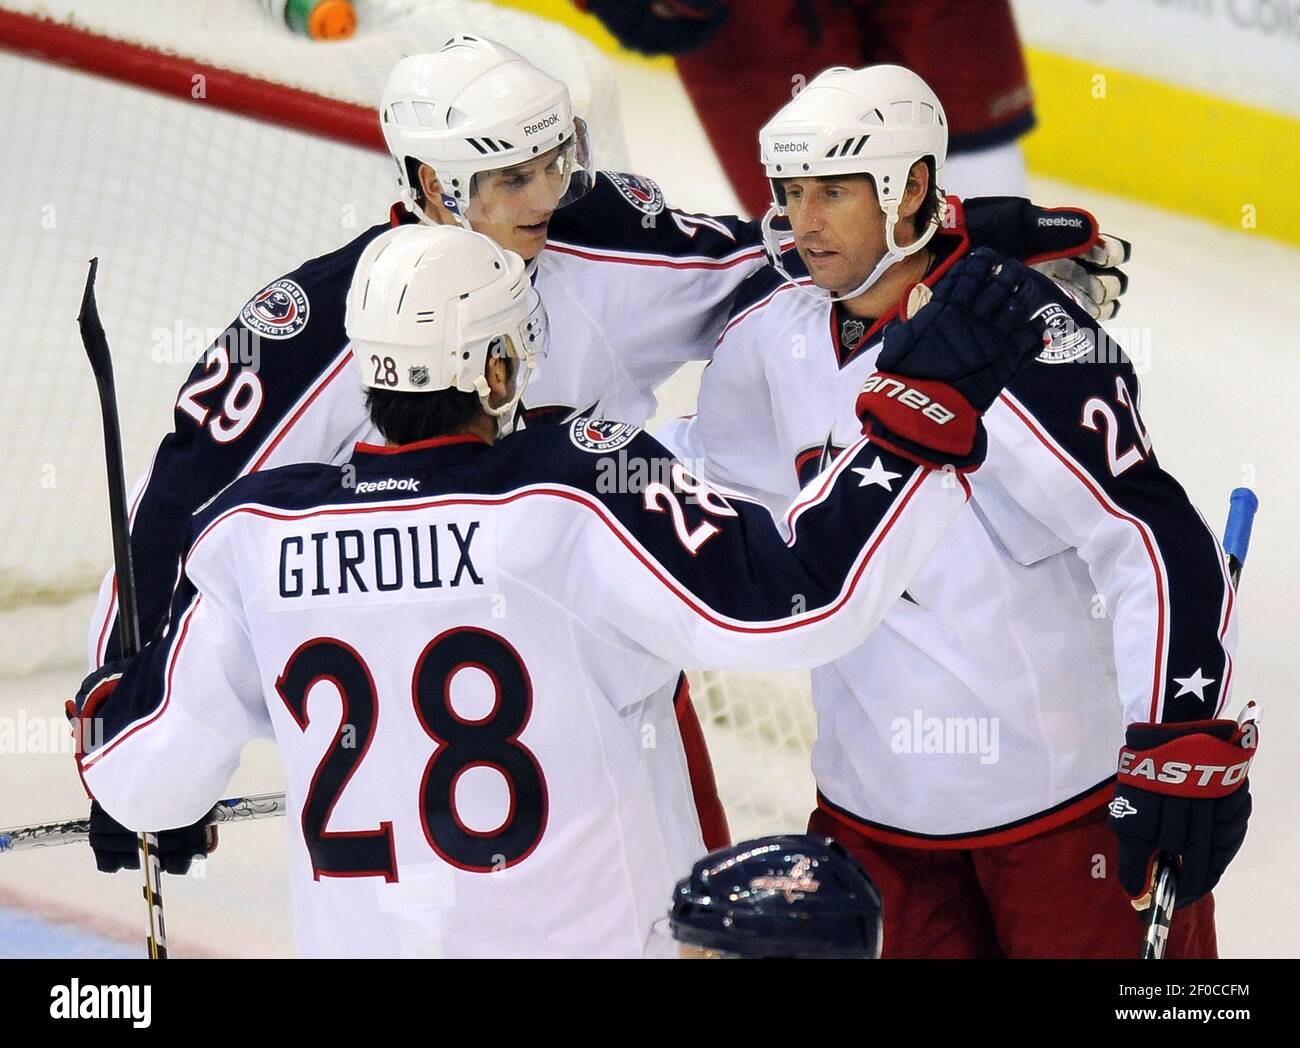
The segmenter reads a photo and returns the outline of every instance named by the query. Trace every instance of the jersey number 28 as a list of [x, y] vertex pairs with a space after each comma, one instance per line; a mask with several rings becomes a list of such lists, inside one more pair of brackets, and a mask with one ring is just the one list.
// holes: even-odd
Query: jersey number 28
[[[487, 630], [465, 627], [447, 630], [428, 643], [416, 661], [410, 690], [419, 722], [437, 747], [426, 765], [421, 784], [420, 817], [427, 845], [447, 863], [468, 872], [489, 873], [521, 863], [539, 844], [547, 822], [547, 787], [535, 755], [518, 741], [532, 712], [532, 682], [517, 652], [504, 638]], [[337, 688], [342, 704], [341, 719], [331, 745], [318, 765], [302, 810], [301, 826], [316, 876], [382, 876], [390, 882], [398, 879], [392, 824], [386, 821], [369, 830], [330, 831], [326, 827], [334, 807], [368, 751], [375, 732], [379, 700], [369, 666], [353, 647], [335, 638], [316, 638], [301, 645], [289, 658], [275, 686], [298, 726], [305, 731], [309, 724], [308, 696], [317, 683], [328, 680]], [[507, 780], [511, 802], [508, 817], [498, 828], [485, 832], [467, 827], [456, 810], [456, 786], [463, 772], [479, 765], [494, 768]], [[479, 720], [467, 720], [454, 711], [450, 702], [452, 678], [466, 668], [480, 669], [491, 679], [495, 693], [491, 711]]]

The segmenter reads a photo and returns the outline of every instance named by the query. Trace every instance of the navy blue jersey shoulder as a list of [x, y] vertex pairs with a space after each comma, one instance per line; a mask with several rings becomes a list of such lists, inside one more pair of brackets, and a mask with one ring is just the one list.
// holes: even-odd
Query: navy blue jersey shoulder
[[744, 500], [724, 498], [687, 473], [662, 444], [636, 426], [604, 419], [578, 419], [569, 424], [524, 430], [490, 445], [476, 440], [433, 441], [384, 454], [362, 449], [345, 466], [295, 465], [243, 477], [194, 518], [195, 536], [222, 514], [248, 504], [300, 513], [323, 507], [362, 506], [506, 496], [530, 489], [573, 500], [577, 522], [612, 521], [620, 540], [635, 557], [664, 579], [692, 593], [703, 605], [739, 621], [766, 622], [788, 619], [794, 606], [825, 607], [841, 594], [862, 554], [863, 543], [905, 493], [919, 467], [863, 443], [860, 454], [887, 459], [887, 467], [905, 479], [903, 489], [863, 488], [852, 475], [801, 517], [797, 542], [787, 545], [765, 507]]
[[683, 257], [724, 258], [762, 245], [759, 224], [732, 216], [713, 216], [687, 213], [669, 207], [659, 186], [651, 179], [638, 175], [603, 171], [598, 173], [591, 191], [552, 215], [547, 239], [561, 246]]
[[634, 425], [599, 419], [579, 419], [574, 422], [523, 429], [490, 445], [478, 440], [436, 440], [385, 451], [362, 447], [345, 464], [299, 463], [248, 474], [235, 481], [194, 515], [191, 532], [195, 537], [222, 515], [241, 506], [254, 504], [272, 509], [296, 512], [343, 505], [370, 505], [447, 495], [489, 496], [506, 494], [533, 485], [562, 485], [597, 495], [618, 485], [606, 472], [616, 450], [635, 447], [637, 456], [668, 459], [669, 451]]
[[[729, 318], [733, 319], [776, 291], [788, 281], [770, 265], [765, 265], [745, 279], [738, 287]], [[808, 278], [808, 272], [801, 257], [793, 246], [783, 252], [782, 263], [792, 278], [799, 280]]]
[[[1051, 342], [1037, 359], [1018, 373], [1006, 387], [1018, 405], [1016, 412], [1061, 465], [1079, 478], [1111, 515], [1140, 524], [1153, 541], [1148, 544], [1154, 569], [1163, 573], [1168, 642], [1166, 665], [1171, 668], [1164, 706], [1165, 720], [1180, 721], [1214, 716], [1219, 687], [1226, 679], [1225, 657], [1220, 641], [1226, 585], [1220, 548], [1179, 482], [1161, 467], [1141, 414], [1139, 378], [1126, 352], [1100, 325], [1044, 276], [1034, 273], [1049, 299], [1043, 315]], [[1216, 683], [1202, 698], [1181, 688], [1172, 677], [1189, 673], [1199, 665]]]
[[327, 288], [342, 280], [345, 288], [350, 281], [358, 259], [368, 244], [378, 236], [392, 228], [391, 222], [386, 221], [370, 227], [342, 246], [306, 261], [295, 270], [285, 275], [317, 287]]
[[[207, 352], [192, 370], [175, 405], [173, 430], [162, 439], [155, 454], [147, 484], [134, 509], [131, 540], [142, 632], [150, 635], [167, 611], [178, 558], [185, 548], [191, 514], [242, 473], [256, 467], [255, 457], [281, 434], [306, 393], [335, 363], [348, 345], [344, 325], [347, 290], [363, 248], [390, 226], [386, 223], [369, 228], [344, 246], [309, 260], [253, 295], [216, 343], [225, 352]], [[101, 655], [108, 660], [117, 657], [117, 630], [112, 628], [115, 606], [98, 632]], [[320, 448], [317, 457], [330, 458], [335, 448]]]
[[[346, 342], [344, 323], [347, 292], [359, 258], [370, 242], [391, 227], [388, 222], [371, 227], [343, 246], [307, 261], [278, 280], [273, 281], [248, 303], [230, 326], [245, 328], [261, 335], [262, 362], [276, 364], [278, 343], [291, 340], [296, 348], [306, 343], [309, 354], [295, 352], [294, 358], [303, 362], [303, 371], [312, 372], [311, 364], [333, 358]], [[296, 284], [304, 296], [306, 308], [300, 328], [278, 331], [269, 324], [258, 304], [267, 292], [287, 282]], [[195, 369], [196, 373], [202, 369], [202, 361]]]
[[[703, 563], [682, 545], [672, 513], [647, 510], [647, 489], [654, 483], [676, 488], [670, 451], [636, 425], [601, 419], [580, 419], [568, 424], [524, 429], [491, 445], [480, 442], [432, 442], [387, 454], [359, 451], [347, 465], [294, 464], [241, 477], [193, 517], [191, 542], [219, 517], [248, 504], [292, 513], [343, 505], [373, 505], [446, 496], [500, 496], [531, 487], [561, 488], [587, 496], [620, 522], [644, 549], [709, 603], [730, 614], [745, 616], [745, 604], [728, 585], [734, 569], [717, 570], [707, 555]], [[708, 515], [695, 498], [678, 498], [687, 531], [702, 526]], [[772, 526], [766, 510], [753, 506], [768, 528]], [[774, 613], [784, 614], [790, 605], [777, 601]]]
[[1052, 280], [1030, 269], [1030, 277], [1041, 290], [1044, 304], [1037, 315], [1046, 325], [1047, 346], [1036, 359], [1017, 373], [1008, 384], [1008, 390], [1052, 431], [1072, 434], [1079, 426], [1081, 404], [1096, 395], [1114, 401], [1117, 394], [1117, 383], [1122, 382], [1136, 405], [1139, 394], [1137, 374], [1124, 348], [1110, 337], [1101, 326]]

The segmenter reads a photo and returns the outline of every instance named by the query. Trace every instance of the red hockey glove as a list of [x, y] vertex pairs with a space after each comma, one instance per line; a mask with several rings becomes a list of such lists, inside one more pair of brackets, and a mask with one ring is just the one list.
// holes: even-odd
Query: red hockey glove
[[1209, 720], [1171, 724], [1137, 723], [1128, 726], [1125, 746], [1120, 750], [1118, 778], [1108, 824], [1119, 836], [1119, 877], [1124, 890], [1136, 900], [1147, 892], [1159, 852], [1169, 852], [1179, 857], [1176, 907], [1185, 907], [1213, 889], [1244, 840], [1251, 804], [1247, 774], [1258, 744], [1258, 727], [1252, 719], [1240, 725], [1234, 720]]
[[1030, 317], [1046, 299], [1025, 266], [982, 247], [961, 258], [935, 285], [931, 299], [909, 319], [886, 326], [876, 372], [867, 379], [855, 408], [873, 442], [933, 469], [951, 465], [961, 472], [977, 468], [984, 458], [987, 443], [980, 419], [1013, 374], [1043, 348], [1043, 324]]

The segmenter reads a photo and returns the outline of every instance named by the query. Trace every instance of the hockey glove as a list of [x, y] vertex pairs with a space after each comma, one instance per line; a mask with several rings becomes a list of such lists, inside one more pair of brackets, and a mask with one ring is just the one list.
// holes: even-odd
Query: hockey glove
[[973, 244], [990, 247], [1003, 254], [1026, 262], [1062, 286], [1094, 319], [1106, 320], [1116, 315], [1129, 281], [1121, 267], [1131, 257], [1131, 245], [1126, 241], [1099, 231], [1095, 217], [1080, 208], [1042, 208], [1022, 197], [978, 197], [963, 201], [967, 232]]
[[578, 7], [595, 15], [616, 38], [623, 47], [649, 55], [689, 53], [704, 45], [719, 32], [729, 13], [727, 0], [577, 0]]
[[[85, 756], [85, 745], [99, 737], [94, 725], [97, 713], [116, 688], [129, 661], [109, 663], [88, 676], [83, 682], [75, 700], [69, 700], [65, 709], [73, 726], [77, 764], [79, 768]], [[94, 853], [97, 868], [102, 872], [111, 873], [124, 869], [139, 870], [140, 860], [137, 833], [119, 824], [92, 798], [89, 831], [89, 842]], [[216, 826], [206, 818], [190, 826], [157, 832], [157, 853], [161, 869], [166, 873], [181, 875], [187, 873], [194, 858], [202, 858], [214, 851], [218, 842]]]
[[983, 461], [987, 441], [980, 419], [1017, 369], [1043, 349], [1044, 324], [1030, 318], [1045, 299], [1026, 267], [982, 247], [962, 257], [934, 287], [931, 299], [909, 319], [886, 326], [876, 372], [869, 377], [856, 402], [856, 410], [873, 442], [932, 469], [950, 466], [960, 471], [974, 470]]
[[[140, 856], [136, 832], [127, 829], [108, 815], [97, 801], [91, 802], [89, 842], [94, 853], [97, 868], [100, 872], [113, 873], [123, 869], [139, 870]], [[188, 872], [193, 859], [205, 857], [216, 849], [218, 828], [205, 820], [188, 827], [157, 832], [157, 853], [162, 872], [182, 876]]]
[[1119, 882], [1132, 898], [1140, 898], [1149, 890], [1157, 857], [1162, 850], [1178, 857], [1176, 909], [1189, 905], [1213, 889], [1242, 844], [1252, 806], [1247, 775], [1259, 738], [1255, 721], [1207, 720], [1172, 724], [1136, 723], [1127, 728], [1126, 745], [1120, 751], [1118, 778], [1108, 824], [1118, 835]]

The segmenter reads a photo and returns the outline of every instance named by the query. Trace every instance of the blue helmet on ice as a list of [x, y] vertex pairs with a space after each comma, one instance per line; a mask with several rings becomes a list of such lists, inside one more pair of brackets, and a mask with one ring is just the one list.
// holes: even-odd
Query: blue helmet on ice
[[837, 841], [810, 835], [779, 835], [751, 840], [711, 853], [695, 864], [690, 876], [677, 883], [669, 919], [673, 935], [679, 942], [715, 952], [762, 958], [878, 958], [882, 943], [882, 909], [879, 894], [866, 874]]

